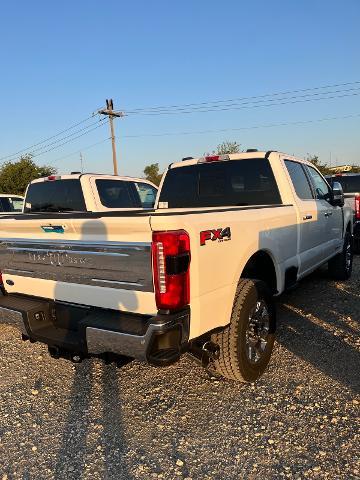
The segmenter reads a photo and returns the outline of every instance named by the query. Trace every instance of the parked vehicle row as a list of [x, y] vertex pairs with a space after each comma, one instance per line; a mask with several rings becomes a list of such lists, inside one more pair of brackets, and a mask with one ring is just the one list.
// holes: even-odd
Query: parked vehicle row
[[[29, 186], [25, 202], [25, 214], [0, 218], [0, 268], [6, 295], [0, 299], [0, 319], [18, 327], [24, 339], [46, 343], [52, 357], [65, 357], [77, 362], [89, 356], [111, 357], [124, 355], [156, 365], [168, 365], [187, 352], [207, 367], [230, 379], [252, 383], [263, 373], [269, 361], [273, 347], [276, 324], [274, 298], [326, 262], [333, 278], [345, 280], [351, 276], [352, 252], [353, 210], [345, 203], [341, 185], [334, 181], [331, 186], [311, 163], [284, 153], [250, 151], [245, 153], [192, 158], [170, 165], [163, 176], [153, 209], [119, 211], [113, 202], [119, 188], [112, 180], [89, 175], [38, 181]], [[53, 200], [53, 189], [67, 189], [71, 181], [71, 192]], [[82, 203], [75, 204], [72, 196], [74, 187]]]

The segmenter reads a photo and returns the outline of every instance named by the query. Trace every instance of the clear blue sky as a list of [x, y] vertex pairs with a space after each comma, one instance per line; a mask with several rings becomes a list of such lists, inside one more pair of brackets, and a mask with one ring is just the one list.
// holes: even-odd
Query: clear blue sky
[[[117, 109], [212, 101], [348, 82], [360, 81], [360, 0], [300, 0], [254, 0], [245, 2], [240, 0], [132, 0], [22, 1], [1, 3], [1, 77], [0, 158], [52, 135], [85, 118], [111, 96]], [[244, 148], [276, 149], [303, 156], [308, 153], [317, 154], [326, 162], [332, 154], [332, 161], [360, 163], [360, 117], [317, 123], [202, 134], [130, 138], [125, 136], [238, 128], [360, 114], [360, 96], [272, 107], [165, 116], [136, 116], [117, 120], [116, 127], [120, 172], [129, 175], [140, 175], [146, 164], [159, 162], [162, 167], [185, 156], [201, 155], [226, 139], [238, 141]], [[36, 158], [37, 163], [55, 164], [61, 173], [79, 169], [79, 153], [64, 157], [83, 148], [86, 170], [112, 172], [110, 141], [91, 148], [85, 148], [109, 136], [108, 127], [104, 126], [71, 143]]]

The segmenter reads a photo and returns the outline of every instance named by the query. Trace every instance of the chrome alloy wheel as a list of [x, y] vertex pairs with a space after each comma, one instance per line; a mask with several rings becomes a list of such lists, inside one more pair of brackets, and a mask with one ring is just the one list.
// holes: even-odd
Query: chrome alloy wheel
[[258, 300], [249, 315], [248, 326], [246, 332], [246, 355], [248, 360], [252, 363], [257, 363], [261, 358], [267, 346], [270, 326], [270, 318], [268, 308], [266, 302], [263, 300]]

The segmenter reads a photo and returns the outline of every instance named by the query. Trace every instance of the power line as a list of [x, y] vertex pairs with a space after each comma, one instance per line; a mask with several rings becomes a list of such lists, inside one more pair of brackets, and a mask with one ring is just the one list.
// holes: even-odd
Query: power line
[[33, 158], [37, 157], [54, 150], [63, 146], [95, 130], [101, 127], [107, 123], [104, 122], [102, 123], [101, 123], [95, 127], [77, 136], [66, 141], [61, 144], [41, 152], [37, 154], [33, 155]]
[[[40, 147], [27, 152], [34, 156], [37, 156], [37, 152], [41, 152], [48, 149], [48, 147], [62, 143], [63, 141], [68, 139], [74, 137], [74, 139], [78, 138], [77, 134], [83, 132], [87, 133], [92, 131], [93, 129], [89, 127], [91, 127], [100, 123], [102, 123], [105, 121], [102, 119], [100, 119], [88, 125], [87, 126], [75, 131], [68, 135], [60, 138], [50, 143], [45, 144]], [[7, 157], [7, 161], [11, 161], [18, 157], [15, 155], [12, 157]]]
[[[334, 99], [357, 96], [360, 95], [360, 91], [342, 94], [340, 95], [334, 95], [312, 98], [292, 100], [284, 99], [284, 101], [274, 100], [268, 100], [275, 103], [243, 104], [225, 107], [221, 107], [201, 109], [193, 109], [178, 111], [172, 111], [148, 113], [139, 113], [139, 115], [151, 116], [166, 115], [176, 115], [183, 114], [202, 113], [235, 110], [247, 109], [265, 107], [271, 107], [289, 104], [303, 103], [308, 102]], [[130, 116], [126, 112], [124, 116]]]
[[81, 152], [85, 151], [103, 143], [104, 143], [110, 139], [112, 137], [108, 137], [98, 142], [85, 146], [78, 150], [64, 156], [59, 157], [51, 161], [53, 162], [50, 163], [55, 163], [61, 160], [63, 160], [75, 155], [79, 154]]
[[36, 147], [43, 144], [52, 139], [58, 137], [63, 134], [67, 132], [88, 121], [93, 118], [95, 114], [93, 113], [92, 115], [78, 122], [63, 130], [56, 134], [46, 138], [46, 139], [24, 148], [14, 153], [0, 158], [0, 161], [5, 160], [11, 157], [14, 157], [20, 154], [28, 151], [34, 147]]
[[317, 119], [278, 123], [272, 124], [267, 124], [248, 126], [240, 127], [236, 128], [216, 129], [197, 131], [170, 132], [165, 133], [153, 134], [126, 135], [124, 135], [124, 138], [130, 138], [153, 137], [173, 136], [190, 135], [196, 135], [212, 133], [217, 133], [235, 131], [248, 130], [264, 128], [270, 128], [282, 126], [298, 125], [305, 124], [315, 123], [328, 121], [341, 120], [352, 118], [360, 118], [360, 113], [358, 114], [354, 114], [343, 116], [329, 117]]
[[205, 106], [211, 104], [217, 104], [233, 102], [241, 102], [245, 100], [250, 100], [263, 99], [267, 97], [281, 96], [296, 93], [300, 93], [307, 92], [324, 89], [343, 87], [351, 85], [359, 85], [360, 81], [353, 81], [355, 82], [350, 82], [320, 86], [303, 89], [291, 90], [260, 95], [255, 96], [241, 97], [227, 99], [193, 103], [173, 105], [163, 106], [147, 107], [131, 109], [125, 110], [129, 113], [132, 113], [157, 110], [167, 110], [177, 108], [181, 108], [201, 106]]

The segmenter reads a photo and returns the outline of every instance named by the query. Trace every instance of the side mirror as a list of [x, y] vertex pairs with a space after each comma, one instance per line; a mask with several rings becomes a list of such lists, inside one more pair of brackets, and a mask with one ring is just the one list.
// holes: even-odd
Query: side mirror
[[332, 188], [332, 193], [331, 204], [334, 206], [338, 206], [343, 207], [345, 202], [344, 197], [343, 189], [341, 184], [338, 182], [334, 182]]

